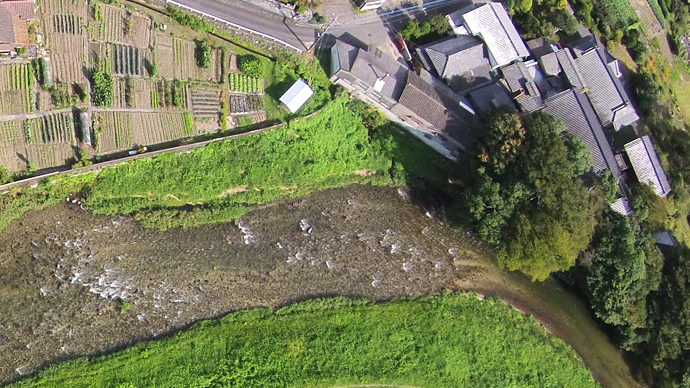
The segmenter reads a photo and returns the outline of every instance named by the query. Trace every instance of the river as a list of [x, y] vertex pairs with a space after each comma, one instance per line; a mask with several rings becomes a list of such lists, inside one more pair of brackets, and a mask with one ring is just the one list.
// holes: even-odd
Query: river
[[552, 281], [533, 283], [523, 276], [499, 269], [482, 243], [470, 233], [452, 230], [434, 213], [411, 201], [403, 190], [362, 186], [354, 186], [263, 206], [234, 223], [162, 232], [142, 227], [129, 217], [98, 217], [69, 203], [25, 215], [0, 234], [0, 322], [0, 383], [18, 379], [56, 361], [80, 356], [106, 353], [184, 328], [199, 320], [220, 316], [228, 312], [255, 306], [277, 307], [290, 302], [316, 296], [335, 295], [363, 296], [378, 300], [441, 292], [445, 289], [468, 290], [499, 297], [525, 313], [531, 314], [551, 332], [572, 345], [605, 388], [637, 387], [621, 354], [600, 329], [583, 303]]

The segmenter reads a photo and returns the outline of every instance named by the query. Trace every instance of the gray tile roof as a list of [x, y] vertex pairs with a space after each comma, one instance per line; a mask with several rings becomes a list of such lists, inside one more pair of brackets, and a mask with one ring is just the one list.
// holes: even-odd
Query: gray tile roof
[[470, 36], [457, 36], [427, 45], [423, 47], [426, 56], [433, 66], [438, 75], [444, 78], [450, 78], [454, 75], [461, 74], [489, 63], [487, 56], [485, 55], [483, 43], [477, 38]]
[[561, 67], [555, 52], [550, 53], [545, 55], [540, 58], [540, 62], [547, 76], [548, 75], [558, 75], [561, 71]]
[[489, 2], [491, 3], [475, 4], [452, 13], [449, 17], [456, 26], [465, 25], [469, 33], [479, 37], [484, 41], [492, 58], [492, 65], [495, 67], [502, 66], [515, 60], [529, 56], [529, 53], [525, 45], [502, 4], [498, 2]]
[[408, 71], [407, 67], [378, 51], [371, 52], [357, 48], [340, 41], [336, 42], [338, 60], [340, 61], [340, 71], [346, 71], [358, 80], [363, 82], [369, 87], [373, 87], [378, 79], [383, 80], [384, 84], [380, 93], [389, 98], [397, 100], [404, 89]]
[[34, 4], [33, 0], [8, 0], [2, 1], [0, 0], [0, 7], [6, 8], [11, 12], [26, 20], [32, 20], [34, 17]]
[[618, 213], [626, 216], [630, 214], [631, 213], [631, 209], [628, 202], [626, 198], [622, 197], [615, 201], [614, 203], [610, 204], [610, 208]]
[[524, 62], [518, 62], [501, 68], [505, 80], [509, 90], [514, 93], [523, 92], [515, 98], [522, 111], [526, 113], [530, 113], [538, 110], [543, 107], [542, 97], [536, 85], [532, 76], [529, 72]]
[[15, 35], [14, 26], [12, 18], [10, 11], [5, 8], [0, 7], [0, 43], [6, 43], [11, 44], [15, 43]]
[[660, 161], [649, 136], [643, 136], [624, 145], [625, 149], [634, 171], [637, 177], [640, 182], [652, 186], [657, 195], [664, 196], [670, 192], [671, 188]]
[[581, 73], [575, 60], [572, 55], [568, 49], [564, 49], [556, 52], [556, 56], [560, 66], [565, 74], [566, 78], [572, 87], [579, 91], [579, 90], [587, 87], [586, 81]]
[[406, 86], [398, 102], [443, 132], [463, 145], [467, 146], [470, 140], [469, 132], [470, 124], [474, 122], [473, 115], [466, 110], [460, 105], [470, 103], [451, 91], [448, 86], [439, 81], [433, 84], [427, 83], [411, 70], [408, 75]]
[[622, 107], [626, 104], [627, 97], [618, 78], [611, 74], [611, 70], [607, 65], [602, 47], [584, 52], [580, 56], [575, 59], [582, 75], [586, 81], [587, 93], [603, 126], [606, 126], [612, 123], [614, 112]]
[[550, 98], [545, 101], [546, 106], [544, 111], [552, 115], [563, 122], [568, 132], [581, 139], [590, 150], [594, 169], [598, 171], [608, 169], [617, 179], [622, 174], [617, 164], [609, 143], [605, 135], [587, 98], [583, 94], [572, 89], [568, 89]]
[[487, 113], [491, 112], [498, 108], [507, 108], [515, 111], [515, 106], [508, 93], [508, 92], [503, 84], [499, 82], [496, 82], [489, 85], [473, 90], [469, 94], [472, 101], [480, 112]]
[[350, 71], [351, 67], [355, 60], [360, 49], [346, 43], [340, 40], [336, 40], [336, 44], [335, 45], [338, 59], [340, 64], [340, 68], [346, 71]]

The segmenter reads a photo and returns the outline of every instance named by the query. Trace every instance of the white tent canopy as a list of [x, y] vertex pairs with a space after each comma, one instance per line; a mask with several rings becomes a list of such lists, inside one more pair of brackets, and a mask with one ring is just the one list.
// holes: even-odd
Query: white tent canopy
[[280, 102], [284, 104], [291, 113], [294, 113], [302, 107], [302, 106], [314, 93], [312, 89], [306, 82], [301, 79], [297, 80], [284, 95], [280, 98]]

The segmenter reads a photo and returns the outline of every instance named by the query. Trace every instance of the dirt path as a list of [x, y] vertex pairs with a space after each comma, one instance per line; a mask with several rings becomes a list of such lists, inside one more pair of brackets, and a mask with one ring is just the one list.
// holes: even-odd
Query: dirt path
[[[98, 217], [66, 204], [30, 214], [12, 223], [0, 236], [0, 271], [0, 383], [34, 372], [40, 367], [62, 359], [108, 352], [185, 327], [196, 321], [255, 306], [275, 307], [314, 296], [333, 295], [361, 296], [381, 301], [400, 296], [419, 296], [451, 289], [467, 289], [503, 298], [521, 310], [535, 315], [548, 329], [574, 346], [594, 375], [607, 388], [636, 387], [616, 347], [604, 336], [581, 301], [553, 283], [531, 283], [525, 276], [498, 270], [482, 245], [471, 233], [454, 231], [392, 189], [355, 186], [267, 206], [250, 213], [235, 224], [224, 224], [187, 230], [158, 231], [145, 229], [127, 217]], [[132, 304], [128, 311], [121, 311], [121, 298]]]

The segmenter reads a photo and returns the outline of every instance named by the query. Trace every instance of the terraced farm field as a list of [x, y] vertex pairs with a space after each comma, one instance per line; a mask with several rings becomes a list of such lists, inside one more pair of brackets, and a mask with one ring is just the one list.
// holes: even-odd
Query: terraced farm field
[[144, 50], [133, 46], [119, 45], [112, 45], [112, 61], [113, 65], [112, 67], [113, 73], [119, 75], [140, 76], [144, 76], [144, 61], [145, 55]]
[[35, 111], [35, 102], [36, 96], [34, 75], [31, 65], [23, 61], [1, 66], [0, 67], [0, 115], [12, 115], [16, 114], [29, 113]]
[[130, 107], [126, 101], [126, 85], [127, 81], [123, 78], [115, 79], [114, 86], [114, 91], [113, 108], [127, 108], [146, 109], [159, 108], [159, 97], [155, 94], [157, 105], [154, 106], [152, 89], [157, 89], [157, 85], [155, 82], [138, 78], [133, 78], [130, 82], [133, 87], [132, 98], [134, 104]]
[[87, 43], [84, 35], [86, 31], [88, 16], [88, 10], [86, 1], [58, 0], [41, 1], [42, 31], [45, 37], [47, 49], [51, 58], [54, 78], [56, 82], [75, 83], [86, 83], [84, 71], [87, 61], [86, 54]]
[[254, 94], [264, 94], [264, 81], [261, 79], [250, 77], [246, 75], [237, 73], [230, 73], [228, 76], [229, 87], [231, 92], [245, 93]]
[[51, 60], [54, 80], [57, 82], [71, 83], [86, 83], [86, 59], [87, 45], [85, 40], [81, 35], [76, 35], [56, 33], [46, 37], [47, 44], [51, 51]]
[[210, 68], [205, 69], [198, 67], [194, 56], [195, 44], [193, 41], [176, 38], [163, 33], [155, 33], [154, 37], [156, 49], [154, 55], [155, 62], [159, 67], [159, 72], [162, 77], [170, 79], [193, 80], [219, 82], [221, 74], [221, 56], [218, 49], [213, 49], [211, 53], [212, 57]]
[[33, 117], [25, 120], [12, 120], [0, 122], [0, 163], [10, 171], [19, 171], [26, 170], [28, 163], [32, 163], [36, 169], [43, 169], [65, 164], [74, 154], [73, 145], [75, 145], [74, 128], [71, 113], [59, 113]]
[[104, 153], [132, 148], [137, 146], [157, 144], [187, 137], [184, 130], [183, 113], [169, 113], [122, 111], [96, 111], [93, 115], [93, 123], [96, 151]]
[[105, 111], [103, 112], [94, 112], [92, 120], [95, 147], [97, 151], [113, 151], [122, 149], [131, 148], [134, 144], [133, 138], [132, 115], [130, 112], [118, 111]]
[[259, 112], [263, 110], [263, 102], [260, 96], [248, 95], [229, 95], [229, 106], [231, 114], [241, 114], [248, 113]]
[[193, 115], [197, 118], [217, 118], [220, 112], [221, 105], [220, 98], [220, 94], [219, 90], [211, 89], [193, 88], [191, 94]]
[[140, 14], [131, 12], [121, 8], [95, 3], [92, 8], [99, 16], [100, 20], [91, 19], [91, 26], [90, 30], [92, 39], [118, 43], [123, 43], [141, 48], [146, 48], [150, 45], [151, 27], [150, 19]]

